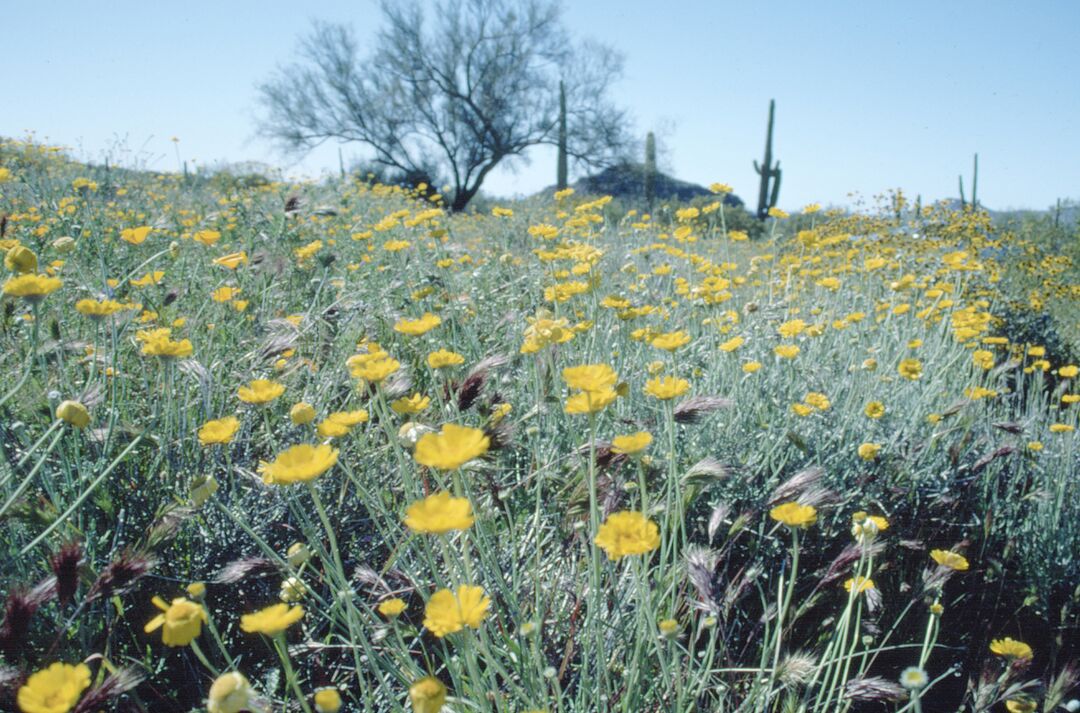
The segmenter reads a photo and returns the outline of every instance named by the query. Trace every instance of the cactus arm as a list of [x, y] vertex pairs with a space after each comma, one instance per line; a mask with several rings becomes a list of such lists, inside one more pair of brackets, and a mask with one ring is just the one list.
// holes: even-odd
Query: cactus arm
[[779, 162], [777, 162], [776, 169], [772, 172], [773, 178], [772, 190], [769, 201], [769, 209], [773, 208], [777, 205], [782, 173], [779, 167]]
[[560, 80], [559, 91], [559, 110], [558, 143], [557, 182], [557, 190], [565, 190], [568, 185], [568, 151], [567, 144], [568, 140], [566, 100], [565, 84]]

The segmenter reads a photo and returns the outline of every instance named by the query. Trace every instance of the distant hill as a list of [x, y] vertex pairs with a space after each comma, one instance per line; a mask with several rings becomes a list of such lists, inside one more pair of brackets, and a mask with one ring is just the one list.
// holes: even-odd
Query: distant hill
[[[989, 208], [980, 202], [979, 207], [987, 212], [993, 220], [998, 221], [1013, 219], [1036, 218], [1053, 218], [1055, 213], [1054, 208], [1044, 209], [1009, 209], [997, 210]], [[1062, 203], [1059, 218], [1062, 225], [1067, 226], [1073, 225], [1080, 221], [1080, 206], [1072, 201]], [[946, 207], [952, 210], [961, 210], [963, 205], [958, 198], [950, 198], [944, 200]]]
[[[592, 195], [608, 195], [633, 202], [644, 201], [644, 165], [639, 163], [623, 163], [606, 169], [596, 174], [584, 177], [571, 184], [577, 193]], [[656, 175], [655, 186], [656, 199], [660, 201], [687, 201], [700, 196], [710, 196], [714, 195], [707, 187], [680, 180], [658, 171]], [[744, 202], [732, 192], [724, 196], [725, 205], [734, 206], [743, 206]], [[555, 187], [549, 187], [540, 192], [545, 195], [555, 191]]]

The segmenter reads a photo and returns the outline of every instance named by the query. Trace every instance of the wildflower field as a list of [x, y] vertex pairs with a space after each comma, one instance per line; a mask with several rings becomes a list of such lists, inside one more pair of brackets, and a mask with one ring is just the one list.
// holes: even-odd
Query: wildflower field
[[1080, 452], [1077, 341], [1080, 281], [1070, 257], [996, 227], [983, 211], [911, 206], [894, 194], [877, 210], [854, 214], [811, 207], [746, 228], [716, 183], [716, 200], [643, 210], [568, 191], [462, 215], [444, 210], [438, 197], [349, 178], [299, 185], [88, 168], [41, 144], [0, 144], [3, 298], [0, 313], [0, 596], [0, 709], [37, 713], [77, 711], [587, 711], [1077, 711], [1080, 574]]

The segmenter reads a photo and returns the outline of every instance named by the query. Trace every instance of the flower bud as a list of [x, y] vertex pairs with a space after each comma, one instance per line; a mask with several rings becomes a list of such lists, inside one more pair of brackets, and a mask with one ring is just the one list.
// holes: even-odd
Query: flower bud
[[215, 680], [210, 689], [207, 704], [208, 713], [239, 713], [246, 710], [257, 710], [258, 706], [253, 707], [254, 692], [246, 678], [240, 672], [230, 672], [221, 675]]
[[70, 236], [64, 236], [56, 239], [52, 244], [53, 249], [57, 252], [63, 254], [69, 253], [75, 250], [77, 246], [77, 242], [76, 239]]
[[679, 625], [677, 620], [668, 618], [659, 622], [658, 628], [662, 637], [667, 638], [673, 638], [677, 636], [679, 631]]
[[307, 592], [307, 588], [301, 580], [296, 577], [289, 577], [282, 581], [280, 587], [279, 598], [284, 602], [289, 603], [293, 603], [303, 598]]
[[316, 415], [315, 409], [309, 404], [305, 402], [297, 402], [290, 410], [290, 418], [294, 425], [304, 425], [309, 423], [315, 419]]
[[337, 713], [340, 709], [342, 705], [342, 700], [340, 694], [336, 688], [322, 688], [315, 692], [313, 699], [317, 713]]
[[446, 700], [447, 692], [446, 686], [439, 680], [432, 676], [427, 676], [413, 683], [409, 690], [409, 696], [414, 713], [438, 713], [442, 708]]
[[199, 476], [194, 480], [189, 488], [189, 496], [194, 507], [198, 508], [205, 504], [209, 499], [218, 489], [218, 484], [216, 480], [213, 476]]
[[25, 246], [21, 245], [16, 245], [5, 252], [4, 264], [7, 269], [21, 274], [32, 273], [36, 272], [38, 263], [37, 257], [33, 251]]
[[408, 448], [413, 448], [422, 436], [428, 433], [434, 432], [434, 429], [428, 426], [409, 421], [401, 426], [398, 433], [398, 440], [401, 445]]
[[291, 567], [298, 568], [311, 559], [311, 551], [305, 543], [298, 542], [291, 545], [287, 551], [287, 561]]
[[76, 401], [71, 400], [67, 400], [60, 403], [56, 409], [56, 417], [71, 425], [77, 429], [85, 428], [90, 422], [90, 416], [88, 411], [84, 405]]

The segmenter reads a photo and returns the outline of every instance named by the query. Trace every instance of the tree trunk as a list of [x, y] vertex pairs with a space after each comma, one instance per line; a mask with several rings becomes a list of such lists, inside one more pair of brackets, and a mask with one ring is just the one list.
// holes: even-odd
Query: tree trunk
[[460, 188], [455, 191], [454, 199], [451, 203], [450, 208], [451, 212], [458, 213], [464, 210], [475, 195], [479, 187], [470, 189], [468, 188]]

